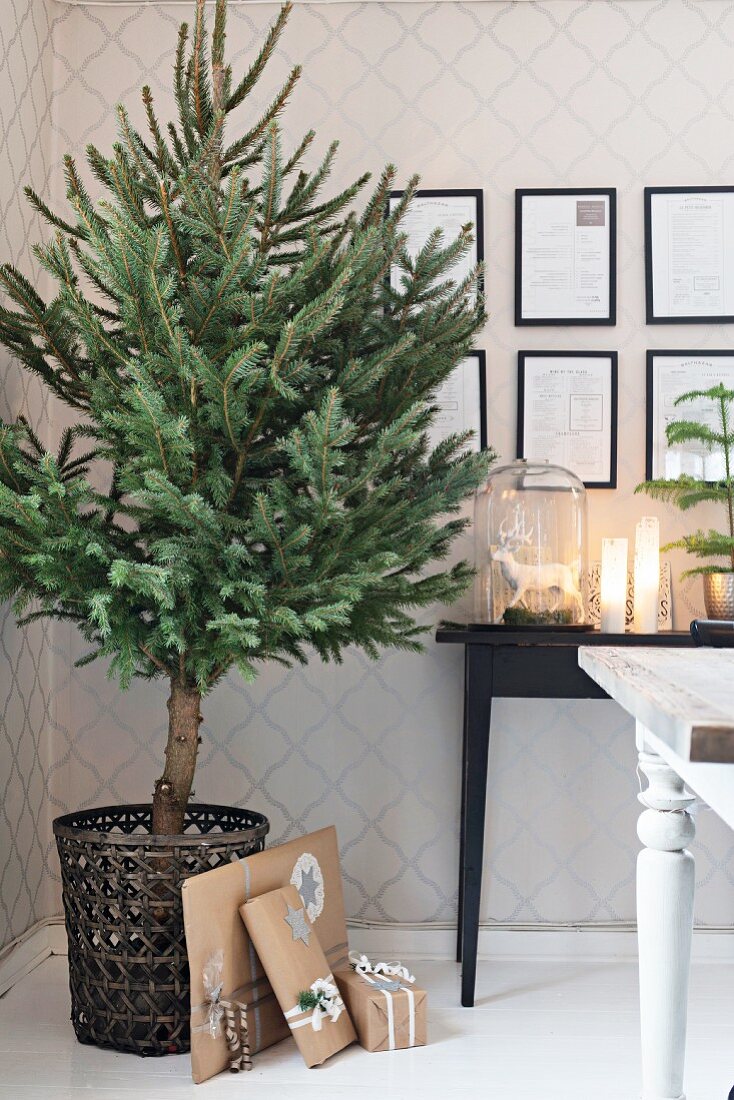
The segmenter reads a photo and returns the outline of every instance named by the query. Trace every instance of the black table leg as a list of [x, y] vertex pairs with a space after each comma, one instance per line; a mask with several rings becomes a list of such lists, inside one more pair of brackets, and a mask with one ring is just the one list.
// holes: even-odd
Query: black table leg
[[464, 752], [462, 784], [462, 841], [460, 855], [459, 915], [458, 950], [461, 954], [462, 968], [461, 1004], [470, 1008], [474, 1003], [484, 842], [486, 798], [494, 661], [493, 647], [466, 645], [465, 649]]
[[461, 789], [459, 869], [457, 936], [456, 961], [461, 963], [463, 951], [463, 925], [465, 876], [464, 875], [466, 827], [466, 779], [467, 757], [467, 731], [468, 709], [466, 705], [466, 698], [468, 667], [468, 646], [464, 650], [465, 657], [464, 664], [465, 694], [461, 772]]

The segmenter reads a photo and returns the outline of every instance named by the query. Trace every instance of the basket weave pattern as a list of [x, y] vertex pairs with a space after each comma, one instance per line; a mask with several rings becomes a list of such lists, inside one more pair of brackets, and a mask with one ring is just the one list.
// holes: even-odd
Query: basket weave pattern
[[181, 883], [187, 878], [262, 849], [269, 826], [266, 817], [250, 811], [214, 805], [192, 804], [187, 808], [184, 835], [169, 837], [151, 835], [151, 805], [114, 806], [86, 810], [56, 818], [54, 828], [61, 866], [65, 920], [69, 946], [69, 967], [73, 1025], [79, 1041], [150, 1056], [189, 1051], [189, 980], [181, 898]]

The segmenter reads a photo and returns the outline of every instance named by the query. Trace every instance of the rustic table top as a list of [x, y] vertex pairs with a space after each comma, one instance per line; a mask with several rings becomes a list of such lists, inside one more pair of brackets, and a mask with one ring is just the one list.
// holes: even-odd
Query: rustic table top
[[632, 648], [584, 646], [582, 641], [579, 650], [579, 665], [611, 697], [685, 760], [704, 762], [734, 763], [734, 650], [708, 648], [680, 649], [653, 647]]

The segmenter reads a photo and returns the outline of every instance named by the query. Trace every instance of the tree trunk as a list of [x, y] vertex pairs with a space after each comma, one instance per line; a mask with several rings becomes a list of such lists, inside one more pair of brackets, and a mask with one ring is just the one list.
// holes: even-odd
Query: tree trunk
[[173, 835], [183, 833], [184, 815], [191, 791], [196, 764], [199, 741], [201, 695], [197, 688], [172, 679], [170, 696], [167, 704], [169, 712], [169, 730], [165, 754], [166, 760], [163, 775], [156, 782], [153, 796], [152, 829], [154, 834]]

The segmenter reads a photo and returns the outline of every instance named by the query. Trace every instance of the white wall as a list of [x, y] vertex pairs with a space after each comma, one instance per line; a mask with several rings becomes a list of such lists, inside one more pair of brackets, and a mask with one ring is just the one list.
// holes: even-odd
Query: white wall
[[[680, 517], [631, 495], [644, 473], [644, 354], [647, 346], [729, 347], [730, 329], [644, 326], [641, 190], [645, 184], [731, 182], [734, 144], [734, 93], [731, 82], [734, 35], [734, 3], [636, 0], [607, 3], [559, 0], [549, 4], [352, 4], [297, 7], [267, 90], [296, 59], [304, 62], [305, 74], [287, 117], [287, 133], [294, 140], [313, 124], [324, 142], [339, 136], [343, 146], [334, 185], [395, 159], [404, 178], [417, 169], [428, 187], [484, 187], [490, 321], [481, 341], [489, 356], [489, 438], [506, 458], [514, 453], [517, 348], [617, 348], [620, 353], [620, 489], [591, 494], [591, 547], [597, 555], [601, 534], [631, 535], [639, 514], [659, 510], [666, 538], [682, 531]], [[430, 645], [423, 658], [388, 654], [376, 665], [356, 654], [337, 670], [314, 663], [304, 672], [267, 668], [253, 687], [233, 677], [206, 703], [202, 768], [195, 788], [202, 799], [243, 802], [270, 815], [274, 840], [336, 820], [342, 843], [349, 915], [385, 921], [449, 921], [455, 916], [461, 691], [460, 653]], [[620, 921], [632, 918], [636, 807], [632, 726], [612, 704], [503, 702], [494, 708], [484, 920], [517, 922]], [[619, 324], [614, 330], [515, 330], [513, 323], [513, 193], [516, 186], [615, 185], [619, 191]], [[165, 107], [176, 22], [186, 11], [165, 6], [73, 7], [54, 7], [54, 123], [59, 146], [80, 153], [87, 141], [110, 144], [114, 105], [149, 80], [160, 105]], [[161, 689], [138, 685], [122, 696], [99, 666], [75, 671], [63, 657], [68, 644], [59, 637], [58, 709], [51, 738], [53, 806], [148, 798], [161, 754], [165, 713]], [[709, 814], [699, 821], [699, 921], [729, 924], [732, 919], [731, 834]], [[277, 6], [233, 7], [230, 20], [229, 51], [244, 56], [259, 42]], [[701, 605], [698, 583], [676, 585], [676, 619], [683, 626]]]

